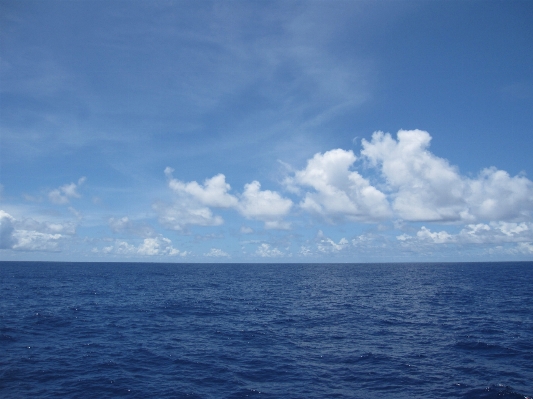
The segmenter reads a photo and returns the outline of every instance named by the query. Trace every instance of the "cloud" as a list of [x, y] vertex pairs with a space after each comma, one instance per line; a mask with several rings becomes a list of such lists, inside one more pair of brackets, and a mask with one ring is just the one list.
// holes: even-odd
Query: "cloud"
[[159, 223], [165, 227], [173, 230], [182, 231], [188, 226], [192, 225], [203, 226], [217, 226], [222, 224], [223, 220], [220, 216], [214, 215], [208, 207], [201, 206], [194, 202], [193, 200], [185, 198], [180, 198], [172, 204], [167, 204], [160, 202], [154, 204], [153, 207], [154, 211], [158, 214]]
[[13, 236], [14, 230], [15, 230], [13, 224], [14, 218], [3, 210], [0, 210], [0, 249], [10, 249], [16, 244], [16, 240]]
[[444, 230], [438, 231], [431, 231], [428, 227], [422, 226], [415, 236], [404, 234], [397, 236], [397, 240], [407, 245], [416, 245], [416, 243], [434, 244], [438, 245], [443, 244], [455, 244], [461, 246], [475, 244], [484, 244], [499, 245], [513, 243], [519, 244], [533, 241], [533, 223], [527, 223], [501, 222], [482, 223], [465, 225], [458, 233], [450, 233]]
[[[370, 141], [362, 140], [361, 158], [366, 171], [374, 169], [380, 173], [372, 179], [384, 178], [375, 185], [354, 168], [358, 157], [351, 151], [337, 149], [315, 154], [301, 170], [288, 168], [290, 175], [283, 182], [285, 188], [299, 198], [298, 207], [331, 223], [343, 222], [368, 223], [391, 221], [401, 233], [396, 235], [364, 234], [348, 239], [343, 237], [338, 242], [321, 234], [315, 240], [315, 255], [355, 251], [370, 253], [372, 249], [414, 250], [439, 246], [490, 245], [527, 248], [526, 244], [533, 240], [530, 218], [533, 207], [533, 183], [522, 175], [512, 177], [507, 172], [493, 168], [485, 168], [475, 177], [463, 177], [457, 168], [428, 150], [431, 139], [429, 133], [419, 130], [400, 130], [395, 138], [383, 132], [375, 132]], [[214, 209], [232, 209], [248, 220], [263, 221], [265, 228], [288, 229], [290, 225], [285, 219], [295, 207], [293, 201], [272, 190], [262, 190], [258, 180], [245, 184], [242, 193], [232, 193], [224, 174], [218, 174], [199, 183], [195, 181], [185, 182], [173, 178], [173, 168], [167, 167], [165, 171], [169, 187], [176, 196], [172, 203], [157, 202], [153, 206], [161, 225], [176, 230], [183, 230], [190, 226], [217, 226], [224, 223], [222, 217], [214, 213]], [[408, 222], [420, 222], [433, 223], [454, 222], [452, 231], [423, 226], [412, 234]], [[263, 257], [286, 256], [280, 249], [262, 243], [256, 250], [256, 255]], [[115, 231], [125, 232], [134, 228], [128, 218], [110, 219], [110, 227]], [[312, 248], [308, 245], [301, 248], [300, 255], [309, 255]], [[204, 256], [219, 256], [218, 249], [213, 249]], [[241, 228], [242, 233], [253, 232], [248, 228]], [[126, 244], [121, 251], [128, 251]], [[388, 228], [382, 222], [380, 228]]]
[[150, 226], [145, 224], [132, 221], [126, 216], [121, 218], [115, 218], [113, 217], [108, 220], [109, 228], [115, 233], [123, 233], [130, 234], [142, 237], [154, 237], [156, 234], [154, 229]]
[[390, 208], [385, 194], [374, 187], [356, 171], [350, 171], [351, 167], [357, 159], [353, 152], [340, 149], [336, 149], [322, 153], [316, 153], [312, 159], [308, 160], [306, 168], [295, 172], [294, 176], [287, 178], [284, 183], [291, 191], [300, 191], [299, 188], [312, 187], [314, 191], [305, 193], [304, 199], [299, 204], [302, 209], [321, 216], [330, 221], [346, 220], [356, 222], [365, 222], [381, 220], [391, 216]]
[[56, 252], [60, 250], [60, 240], [64, 238], [64, 236], [60, 234], [51, 234], [28, 230], [16, 230], [13, 235], [17, 242], [16, 244], [12, 246], [12, 249], [24, 251], [37, 251]]
[[268, 190], [260, 190], [261, 186], [257, 180], [245, 185], [243, 193], [237, 196], [227, 193], [232, 188], [226, 183], [224, 174], [216, 175], [200, 184], [195, 181], [184, 183], [172, 177], [173, 169], [167, 166], [165, 173], [169, 181], [169, 186], [177, 196], [176, 201], [171, 205], [159, 203], [154, 205], [154, 210], [158, 213], [160, 224], [180, 231], [188, 225], [215, 226], [223, 223], [223, 219], [219, 216], [213, 214], [210, 208], [232, 208], [248, 219], [263, 221], [266, 228], [281, 229], [289, 229], [289, 224], [281, 219], [288, 214], [292, 206], [292, 200], [282, 197], [276, 192]]
[[533, 182], [523, 176], [517, 176], [511, 177], [507, 172], [493, 168], [487, 168], [482, 171], [477, 179], [473, 180], [467, 179], [467, 202], [470, 211], [476, 219], [483, 220], [525, 220], [529, 218], [533, 209]]
[[428, 240], [434, 243], [440, 244], [455, 241], [455, 237], [454, 237], [445, 231], [437, 232], [431, 232], [430, 230], [423, 226], [417, 234], [417, 238], [421, 240]]
[[50, 201], [55, 204], [65, 204], [69, 203], [71, 198], [80, 198], [81, 196], [77, 191], [80, 186], [84, 183], [86, 179], [85, 177], [81, 177], [77, 183], [72, 183], [64, 185], [60, 187], [49, 192], [48, 196]]
[[407, 221], [467, 221], [465, 222], [504, 220], [524, 220], [529, 218], [533, 205], [533, 182], [522, 176], [510, 177], [508, 173], [494, 168], [484, 169], [477, 178], [472, 179], [461, 176], [457, 168], [444, 159], [433, 155], [428, 149], [431, 139], [429, 133], [419, 130], [399, 130], [396, 141], [390, 134], [381, 132], [374, 133], [370, 142], [363, 139], [361, 153], [373, 166], [378, 167], [390, 188], [394, 211], [401, 218]]
[[318, 241], [317, 246], [318, 251], [325, 253], [338, 252], [344, 249], [349, 245], [349, 241], [345, 238], [341, 238], [337, 244], [330, 238], [325, 236], [320, 229], [317, 236]]
[[204, 256], [211, 257], [229, 257], [229, 254], [228, 254], [220, 249], [215, 248], [211, 248], [209, 252], [205, 253], [204, 252]]
[[253, 181], [251, 184], [246, 184], [237, 207], [238, 211], [244, 216], [249, 219], [253, 219], [265, 222], [265, 228], [281, 229], [285, 229], [289, 228], [289, 224], [281, 221], [282, 218], [288, 214], [293, 204], [291, 200], [280, 196], [277, 192], [266, 190], [260, 191], [261, 184], [257, 181]]
[[311, 249], [307, 246], [301, 246], [300, 248], [299, 255], [306, 257], [307, 256], [311, 256], [312, 254], [312, 253]]
[[31, 218], [27, 218], [19, 220], [2, 210], [0, 210], [0, 249], [10, 249], [20, 251], [48, 251], [56, 252], [60, 250], [61, 242], [72, 237], [75, 233], [75, 225], [71, 223], [63, 223], [39, 222]]
[[531, 242], [522, 242], [524, 243], [519, 243], [516, 248], [516, 251], [521, 253], [530, 255], [533, 254], [533, 243]]
[[189, 253], [185, 251], [181, 251], [173, 247], [171, 240], [160, 235], [152, 238], [146, 238], [137, 246], [129, 243], [123, 240], [117, 240], [113, 245], [107, 246], [98, 251], [97, 247], [93, 249], [93, 253], [112, 254], [134, 256], [132, 255], [149, 256], [185, 256]]
[[180, 254], [180, 251], [174, 248], [171, 244], [171, 240], [162, 236], [154, 238], [148, 238], [144, 239], [137, 249], [137, 253], [141, 255], [153, 256], [154, 255], [169, 255], [171, 256]]
[[204, 205], [211, 207], [228, 208], [237, 206], [238, 201], [236, 197], [233, 196], [227, 193], [231, 189], [230, 185], [225, 182], [225, 177], [223, 174], [219, 174], [209, 179], [206, 179], [203, 185], [201, 185], [194, 181], [188, 183], [184, 183], [171, 177], [173, 169], [168, 167], [165, 169], [165, 173], [169, 179], [169, 186], [172, 190], [181, 195], [187, 194], [193, 197]]
[[266, 243], [262, 243], [257, 249], [255, 254], [261, 257], [279, 257], [284, 255], [285, 254], [278, 249], [276, 248], [271, 248], [271, 246], [270, 245]]

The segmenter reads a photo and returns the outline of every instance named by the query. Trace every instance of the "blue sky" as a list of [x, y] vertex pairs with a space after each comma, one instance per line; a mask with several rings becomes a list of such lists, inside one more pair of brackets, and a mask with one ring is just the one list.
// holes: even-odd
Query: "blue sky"
[[533, 45], [533, 4], [529, 1], [346, 1], [131, 1], [1, 1], [0, 6], [0, 222], [0, 259], [14, 260], [218, 262], [355, 262], [533, 260]]

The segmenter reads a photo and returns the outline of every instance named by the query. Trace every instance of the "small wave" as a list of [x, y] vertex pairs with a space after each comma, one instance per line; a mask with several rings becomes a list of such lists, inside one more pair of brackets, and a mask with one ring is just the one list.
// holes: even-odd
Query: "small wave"
[[519, 393], [515, 392], [513, 388], [509, 386], [499, 384], [497, 385], [492, 385], [483, 389], [474, 389], [467, 392], [463, 396], [464, 399], [531, 399], [531, 398]]
[[501, 346], [497, 344], [490, 344], [485, 342], [479, 341], [458, 341], [454, 346], [458, 349], [470, 351], [484, 351], [491, 354], [511, 355], [515, 352], [510, 348]]

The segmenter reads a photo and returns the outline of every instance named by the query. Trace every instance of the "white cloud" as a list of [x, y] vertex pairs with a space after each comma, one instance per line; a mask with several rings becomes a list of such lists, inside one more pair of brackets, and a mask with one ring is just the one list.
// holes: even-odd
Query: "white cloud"
[[253, 233], [254, 230], [251, 228], [246, 226], [242, 226], [240, 230], [241, 233], [245, 234], [249, 234]]
[[454, 236], [453, 236], [445, 231], [436, 232], [432, 232], [423, 225], [417, 234], [417, 238], [421, 240], [428, 240], [432, 242], [437, 244], [448, 243], [454, 241]]
[[533, 243], [531, 242], [522, 242], [517, 245], [516, 250], [521, 253], [526, 254], [533, 254]]
[[103, 248], [99, 250], [96, 248], [92, 249], [94, 253], [113, 254], [132, 256], [136, 255], [145, 256], [185, 256], [189, 253], [185, 251], [181, 251], [173, 247], [171, 240], [160, 235], [152, 238], [145, 238], [142, 242], [137, 245], [131, 244], [123, 240], [116, 240], [114, 244]]
[[429, 133], [419, 130], [407, 131], [399, 130], [397, 142], [388, 133], [378, 132], [373, 134], [371, 142], [362, 139], [363, 150], [361, 152], [373, 165], [381, 167], [381, 171], [393, 191], [393, 208], [402, 219], [413, 221], [431, 221], [454, 220], [460, 219], [461, 212], [465, 210], [464, 191], [464, 184], [454, 167], [450, 166], [446, 160], [437, 157], [426, 150], [431, 139]]
[[293, 204], [291, 200], [280, 196], [277, 192], [266, 190], [261, 191], [259, 182], [254, 180], [251, 184], [245, 184], [244, 191], [240, 197], [240, 201], [237, 207], [238, 211], [244, 216], [249, 219], [259, 220], [265, 222], [265, 227], [275, 229], [285, 229], [289, 228], [289, 224], [281, 220], [284, 216], [288, 214]]
[[211, 248], [209, 252], [205, 253], [204, 252], [204, 256], [211, 257], [229, 257], [229, 254], [220, 249], [216, 248]]
[[16, 243], [16, 241], [13, 235], [15, 229], [13, 225], [14, 219], [11, 215], [4, 211], [0, 209], [0, 249], [9, 249], [13, 247]]
[[[211, 207], [228, 208], [237, 206], [238, 201], [237, 198], [227, 193], [231, 189], [230, 185], [225, 182], [225, 177], [223, 174], [219, 174], [209, 179], [206, 179], [203, 185], [201, 185], [194, 181], [187, 183], [182, 182], [171, 177], [169, 181], [169, 187], [177, 193], [180, 194], [188, 194], [204, 205]], [[172, 172], [171, 168], [167, 167], [165, 170], [165, 174], [170, 177]]]
[[214, 215], [211, 210], [207, 207], [199, 205], [190, 199], [182, 198], [176, 201], [171, 205], [159, 202], [154, 204], [153, 208], [158, 215], [158, 220], [164, 227], [175, 230], [180, 231], [184, 230], [188, 225], [209, 226], [217, 226], [222, 224], [223, 220], [220, 216]]
[[169, 255], [171, 256], [180, 254], [180, 251], [174, 248], [170, 239], [161, 236], [154, 238], [145, 238], [142, 242], [137, 249], [137, 253], [141, 255], [146, 255], [150, 256], [157, 255]]
[[517, 176], [511, 177], [507, 172], [493, 168], [487, 168], [480, 173], [478, 178], [473, 180], [469, 179], [467, 181], [468, 188], [467, 197], [467, 202], [470, 208], [471, 213], [478, 219], [489, 220], [523, 220], [529, 218], [533, 209], [533, 182], [523, 176]]
[[271, 246], [270, 245], [266, 243], [262, 243], [257, 249], [255, 254], [261, 257], [279, 257], [285, 255], [279, 249], [275, 248], [271, 248]]
[[412, 239], [412, 237], [406, 234], [402, 234], [397, 236], [396, 235], [397, 240], [402, 241], [406, 241], [410, 239]]
[[120, 232], [127, 229], [131, 226], [131, 223], [128, 217], [123, 217], [119, 219], [113, 217], [111, 218], [110, 218], [108, 222], [110, 227], [113, 232]]
[[376, 240], [377, 236], [374, 234], [370, 233], [367, 233], [356, 236], [354, 239], [351, 240], [352, 244], [356, 247], [361, 246], [365, 246], [372, 242]]
[[486, 244], [499, 245], [513, 243], [519, 245], [533, 241], [533, 223], [525, 223], [493, 222], [489, 224], [478, 223], [465, 225], [458, 233], [451, 233], [444, 230], [436, 232], [431, 230], [424, 226], [417, 232], [415, 236], [411, 236], [405, 233], [396, 237], [396, 239], [406, 245], [417, 245], [417, 243], [434, 244], [445, 244], [468, 245], [477, 244], [481, 245]]
[[86, 179], [85, 177], [81, 177], [77, 183], [72, 183], [64, 185], [60, 187], [49, 192], [48, 197], [51, 202], [57, 204], [65, 204], [69, 203], [71, 198], [80, 198], [81, 196], [77, 191], [80, 186], [84, 183]]
[[335, 149], [322, 154], [318, 153], [308, 161], [305, 169], [298, 171], [291, 177], [285, 180], [285, 184], [293, 191], [299, 187], [312, 187], [315, 192], [307, 192], [300, 205], [302, 209], [322, 216], [328, 220], [346, 219], [350, 221], [374, 221], [383, 219], [391, 215], [388, 203], [385, 194], [374, 187], [356, 171], [350, 171], [350, 168], [357, 159], [353, 152], [340, 149]]
[[[485, 169], [476, 177], [465, 177], [445, 159], [437, 157], [428, 150], [431, 139], [429, 133], [419, 130], [400, 130], [396, 138], [382, 132], [374, 132], [371, 141], [362, 140], [361, 155], [367, 166], [376, 167], [384, 181], [380, 190], [353, 168], [357, 158], [353, 152], [338, 149], [316, 154], [309, 159], [304, 169], [292, 171], [284, 183], [285, 187], [295, 195], [300, 197], [299, 208], [322, 217], [329, 223], [344, 221], [369, 223], [393, 219], [394, 228], [401, 230], [391, 242], [391, 237], [363, 235], [350, 239], [352, 245], [362, 251], [370, 246], [375, 248], [421, 246], [446, 244], [455, 245], [485, 244], [507, 245], [529, 242], [533, 239], [529, 222], [533, 208], [533, 183], [524, 176], [511, 177], [507, 172], [491, 168]], [[241, 193], [233, 193], [223, 174], [218, 174], [200, 183], [179, 181], [172, 176], [173, 169], [167, 167], [165, 171], [169, 186], [176, 196], [172, 204], [157, 203], [153, 206], [163, 226], [180, 231], [191, 225], [214, 226], [223, 224], [222, 217], [213, 213], [214, 208], [233, 209], [247, 219], [261, 221], [267, 229], [288, 229], [291, 225], [285, 220], [293, 208], [293, 201], [274, 191], [261, 189], [261, 184], [257, 181], [246, 184]], [[351, 244], [345, 237], [337, 242], [326, 236], [316, 240], [317, 253], [334, 253], [345, 249]], [[465, 223], [463, 228], [436, 230], [427, 225], [410, 235], [407, 223], [419, 221]], [[263, 243], [255, 253], [260, 256], [282, 256], [280, 250]], [[130, 220], [119, 219], [110, 221], [113, 230], [125, 229]], [[241, 227], [241, 233], [253, 232], [249, 227]]]
[[331, 238], [324, 236], [323, 232], [319, 230], [317, 237], [318, 242], [317, 247], [318, 250], [323, 253], [339, 252], [348, 246], [349, 242], [346, 238], [341, 238], [337, 244]]
[[17, 241], [15, 245], [13, 245], [11, 249], [25, 251], [43, 251], [52, 252], [59, 251], [60, 240], [64, 238], [64, 236], [60, 234], [53, 234], [27, 230], [16, 230], [13, 234], [13, 238]]
[[498, 223], [494, 222], [490, 224], [495, 228], [499, 230], [504, 234], [509, 237], [520, 234], [526, 232], [530, 230], [529, 225], [523, 222], [519, 224], [517, 223], [500, 222]]
[[122, 233], [131, 234], [142, 237], [154, 237], [156, 234], [155, 230], [150, 226], [142, 223], [132, 221], [126, 216], [121, 218], [117, 218], [111, 217], [108, 221], [110, 229], [115, 233]]
[[176, 230], [181, 230], [188, 225], [215, 226], [223, 223], [223, 219], [219, 216], [213, 214], [210, 208], [232, 208], [248, 219], [263, 221], [266, 228], [275, 229], [286, 229], [290, 227], [289, 223], [282, 221], [283, 217], [288, 214], [292, 206], [292, 200], [282, 197], [276, 192], [268, 190], [260, 190], [261, 184], [257, 181], [244, 185], [244, 190], [241, 195], [235, 196], [228, 193], [231, 188], [225, 181], [225, 177], [222, 173], [204, 181], [203, 186], [194, 181], [185, 183], [172, 177], [173, 169], [167, 166], [165, 173], [169, 179], [169, 187], [177, 194], [177, 198], [173, 205], [157, 204], [153, 206], [159, 216], [160, 223]]
[[381, 132], [374, 133], [370, 142], [363, 140], [361, 153], [375, 166], [379, 167], [391, 190], [394, 211], [403, 219], [409, 221], [461, 221], [471, 222], [484, 220], [489, 221], [501, 220], [528, 219], [533, 208], [533, 182], [522, 176], [510, 177], [507, 172], [492, 168], [484, 169], [477, 178], [472, 179], [461, 176], [457, 168], [449, 164], [447, 160], [438, 157], [427, 151], [432, 137], [427, 132], [419, 130], [399, 130], [396, 141], [390, 134]]
[[312, 253], [311, 249], [307, 246], [301, 246], [299, 253], [302, 256], [311, 256], [312, 254]]
[[61, 242], [66, 239], [71, 238], [75, 233], [75, 225], [71, 223], [40, 222], [30, 218], [18, 220], [13, 217], [5, 211], [0, 210], [0, 249], [9, 249], [21, 251], [59, 251]]

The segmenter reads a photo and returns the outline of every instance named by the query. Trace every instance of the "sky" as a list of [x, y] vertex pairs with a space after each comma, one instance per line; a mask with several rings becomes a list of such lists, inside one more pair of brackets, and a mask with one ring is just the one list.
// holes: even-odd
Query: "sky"
[[190, 262], [431, 262], [533, 260], [533, 1], [118, 1], [50, 1], [2, 0], [0, 6], [0, 260]]

